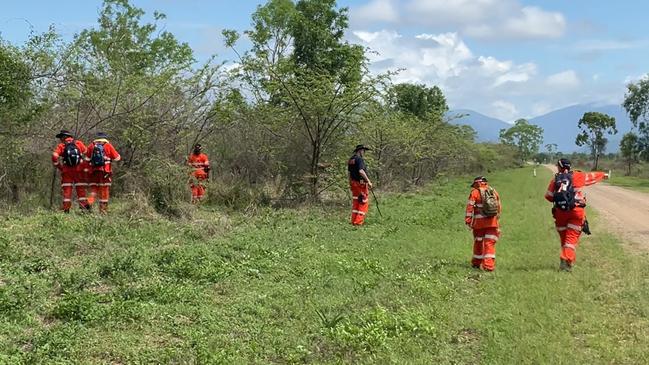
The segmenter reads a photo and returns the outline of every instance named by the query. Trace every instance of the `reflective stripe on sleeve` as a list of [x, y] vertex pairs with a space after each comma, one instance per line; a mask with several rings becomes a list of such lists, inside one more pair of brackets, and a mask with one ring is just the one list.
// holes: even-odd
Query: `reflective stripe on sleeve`
[[490, 258], [495, 259], [496, 257], [496, 255], [494, 254], [488, 254], [484, 255], [484, 257], [485, 259]]
[[473, 255], [473, 258], [476, 259], [483, 259], [486, 258], [482, 255]]
[[365, 214], [366, 213], [358, 210], [352, 210], [352, 213], [359, 214], [364, 216]]
[[558, 226], [557, 225], [556, 230], [560, 232], [567, 230], [567, 227], [563, 226]]
[[575, 245], [566, 243], [563, 247], [569, 249], [574, 250], [576, 249]]
[[74, 185], [71, 183], [63, 183], [62, 182], [61, 187], [71, 187]]
[[71, 199], [63, 199], [63, 202], [71, 202]]
[[500, 238], [499, 237], [495, 235], [490, 235], [488, 234], [483, 237], [486, 239], [490, 239], [496, 241]]
[[483, 241], [484, 237], [475, 237], [474, 240], [477, 241]]

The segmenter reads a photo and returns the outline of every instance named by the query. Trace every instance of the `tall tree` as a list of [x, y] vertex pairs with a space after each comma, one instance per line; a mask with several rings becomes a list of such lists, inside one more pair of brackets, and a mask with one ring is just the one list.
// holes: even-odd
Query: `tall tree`
[[502, 129], [500, 132], [500, 139], [503, 144], [516, 147], [521, 162], [523, 163], [537, 153], [543, 140], [543, 129], [536, 125], [530, 124], [526, 119], [519, 119], [515, 122], [514, 126], [508, 129]]
[[555, 158], [555, 155], [558, 150], [558, 145], [555, 143], [550, 143], [552, 144], [547, 144], [545, 145], [546, 151], [548, 153], [548, 157], [552, 162]]
[[641, 149], [641, 154], [642, 158], [649, 161], [649, 74], [641, 80], [635, 83], [629, 83], [627, 86], [627, 90], [623, 104], [633, 124], [638, 130], [639, 145]]
[[582, 146], [586, 145], [590, 147], [592, 156], [595, 162], [594, 169], [597, 170], [600, 156], [605, 150], [608, 141], [604, 134], [612, 135], [617, 134], [616, 123], [615, 118], [603, 113], [595, 112], [586, 112], [579, 121], [578, 126], [581, 131], [577, 136], [575, 142], [578, 146]]
[[[306, 155], [308, 160], [303, 176], [309, 181], [311, 197], [318, 199], [321, 191], [321, 160], [330, 153], [332, 145], [343, 136], [354, 122], [355, 115], [359, 108], [377, 93], [377, 86], [385, 76], [372, 77], [365, 66], [367, 61], [362, 47], [350, 44], [343, 39], [348, 25], [347, 8], [337, 8], [335, 0], [300, 0], [292, 8], [290, 2], [278, 0], [270, 0], [264, 5], [259, 7], [253, 17], [253, 30], [246, 31], [253, 43], [252, 51], [240, 55], [239, 77], [258, 97], [258, 101], [266, 100], [275, 105], [280, 105], [293, 115], [284, 119], [290, 126], [284, 130], [288, 133], [278, 137], [292, 141], [291, 146], [299, 146], [306, 141], [307, 150], [294, 157], [299, 159]], [[234, 49], [239, 36], [235, 31], [225, 31], [226, 45]], [[268, 57], [280, 48], [280, 57]], [[292, 40], [292, 44], [284, 43]], [[285, 62], [288, 58], [293, 62]]]
[[24, 55], [20, 50], [5, 43], [0, 40], [0, 147], [0, 187], [8, 187], [14, 202], [19, 200], [20, 185], [17, 180], [23, 167], [20, 162], [24, 151], [24, 145], [17, 136], [23, 136], [28, 127], [27, 123], [30, 119], [30, 107], [33, 95], [32, 80], [32, 73], [25, 59]]
[[421, 119], [425, 119], [432, 116], [439, 118], [443, 118], [444, 114], [449, 110], [444, 94], [438, 86], [428, 87], [424, 85], [403, 83], [392, 86], [390, 92], [389, 103], [393, 109], [406, 113], [409, 113]]
[[639, 138], [636, 134], [632, 132], [627, 132], [623, 137], [620, 143], [620, 151], [622, 156], [627, 164], [627, 175], [631, 174], [632, 165], [638, 162], [640, 150]]
[[296, 4], [297, 15], [293, 27], [292, 32], [294, 39], [294, 46], [293, 57], [298, 70], [308, 70], [312, 72], [323, 73], [336, 77], [338, 81], [346, 85], [360, 81], [362, 77], [362, 67], [366, 61], [363, 47], [351, 44], [343, 39], [348, 26], [348, 8], [338, 8], [335, 0], [299, 0]]

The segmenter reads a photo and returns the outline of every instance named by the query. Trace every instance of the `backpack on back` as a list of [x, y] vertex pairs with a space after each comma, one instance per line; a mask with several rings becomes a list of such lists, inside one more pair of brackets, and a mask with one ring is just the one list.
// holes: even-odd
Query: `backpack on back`
[[63, 153], [61, 157], [64, 165], [72, 167], [78, 166], [81, 163], [82, 159], [81, 153], [77, 145], [76, 146], [76, 141], [72, 140], [65, 143]]
[[575, 195], [575, 191], [573, 183], [573, 175], [571, 171], [567, 173], [560, 173], [555, 175], [555, 188], [553, 196], [554, 207], [565, 211], [569, 211], [575, 208], [576, 204]]
[[104, 145], [101, 143], [95, 143], [94, 146], [92, 155], [91, 160], [92, 165], [95, 166], [104, 166], [105, 164], [105, 152]]
[[483, 206], [482, 209], [482, 215], [489, 217], [493, 217], [498, 215], [500, 208], [500, 203], [497, 197], [496, 191], [491, 186], [486, 188], [480, 188], [480, 193]]

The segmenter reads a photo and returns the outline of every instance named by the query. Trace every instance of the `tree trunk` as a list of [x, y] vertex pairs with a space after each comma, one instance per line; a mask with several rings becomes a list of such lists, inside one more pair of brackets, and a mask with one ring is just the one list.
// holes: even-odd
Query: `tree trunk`
[[312, 144], [311, 172], [311, 192], [312, 200], [316, 203], [319, 199], [319, 193], [318, 189], [319, 185], [319, 171], [318, 166], [320, 158], [320, 146], [317, 140], [316, 143]]
[[596, 151], [595, 162], [594, 170], [598, 170], [598, 164], [600, 155], [598, 151], [597, 153]]
[[14, 204], [18, 204], [20, 201], [20, 190], [19, 186], [15, 183], [12, 183], [10, 186], [12, 202]]
[[632, 163], [630, 159], [628, 162], [628, 167], [627, 176], [630, 176], [631, 174]]

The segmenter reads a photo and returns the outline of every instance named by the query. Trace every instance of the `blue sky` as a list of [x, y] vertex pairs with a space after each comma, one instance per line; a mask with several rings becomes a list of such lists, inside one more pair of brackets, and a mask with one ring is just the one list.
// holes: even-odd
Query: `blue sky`
[[[371, 48], [379, 54], [371, 56], [372, 68], [376, 73], [398, 68], [405, 68], [395, 80], [440, 85], [447, 95], [450, 107], [471, 109], [508, 121], [521, 117], [533, 117], [558, 108], [577, 103], [619, 103], [623, 97], [626, 83], [649, 73], [649, 26], [645, 20], [649, 10], [649, 2], [642, 1], [528, 0], [339, 0], [337, 4], [351, 8], [349, 40]], [[217, 52], [222, 59], [232, 59], [233, 55], [223, 48], [220, 33], [223, 28], [245, 29], [250, 24], [250, 15], [261, 1], [249, 0], [131, 0], [149, 13], [156, 9], [168, 15], [164, 26], [181, 40], [190, 43], [200, 61]], [[71, 39], [76, 32], [95, 23], [101, 0], [23, 0], [4, 2], [0, 16], [0, 36], [16, 45], [24, 42], [32, 25], [36, 31], [44, 31], [52, 23], [66, 39]]]

